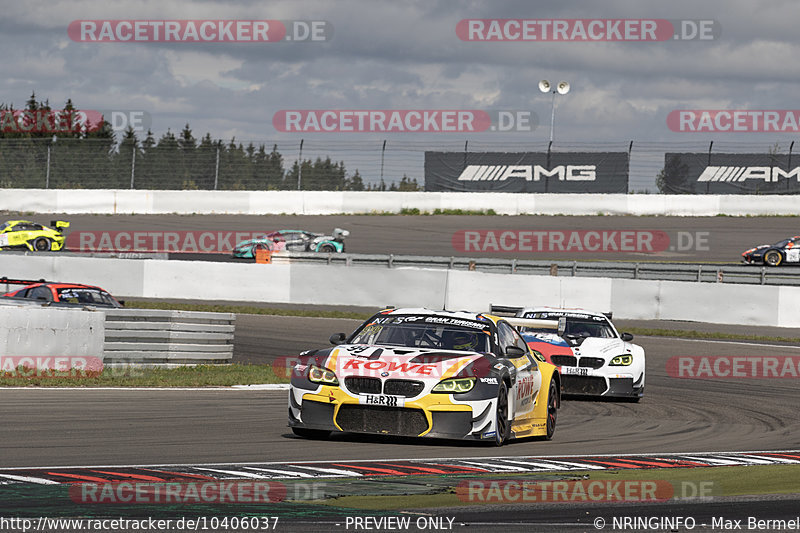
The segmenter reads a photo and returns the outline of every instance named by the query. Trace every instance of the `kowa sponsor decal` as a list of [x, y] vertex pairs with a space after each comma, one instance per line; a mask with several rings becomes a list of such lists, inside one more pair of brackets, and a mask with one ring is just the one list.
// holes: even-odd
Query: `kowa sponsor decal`
[[468, 165], [461, 173], [458, 178], [459, 181], [504, 181], [510, 178], [521, 178], [527, 181], [541, 181], [541, 176], [550, 177], [556, 176], [559, 181], [596, 181], [596, 165], [559, 165], [549, 169], [540, 165]]
[[794, 177], [800, 182], [800, 167], [795, 167], [789, 170], [784, 170], [778, 167], [772, 166], [706, 166], [702, 173], [697, 179], [698, 182], [743, 182], [749, 179], [753, 179], [768, 182], [777, 182], [782, 178], [790, 179]]

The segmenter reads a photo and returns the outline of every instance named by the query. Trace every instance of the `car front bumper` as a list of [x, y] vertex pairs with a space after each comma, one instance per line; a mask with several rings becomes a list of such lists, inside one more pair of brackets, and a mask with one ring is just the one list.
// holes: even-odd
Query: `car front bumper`
[[609, 374], [605, 375], [598, 373], [583, 375], [569, 374], [566, 368], [562, 367], [562, 394], [567, 395], [624, 397], [642, 397], [644, 389], [644, 372], [640, 373], [637, 377], [632, 373]]
[[466, 403], [450, 404], [433, 402], [429, 395], [414, 401], [406, 401], [403, 407], [376, 406], [359, 404], [358, 399], [347, 398], [343, 402], [338, 399], [332, 401], [330, 396], [294, 389], [290, 393], [288, 426], [337, 432], [358, 433], [412, 437], [477, 440], [494, 439], [495, 425], [494, 415], [496, 399], [475, 401], [473, 406]]

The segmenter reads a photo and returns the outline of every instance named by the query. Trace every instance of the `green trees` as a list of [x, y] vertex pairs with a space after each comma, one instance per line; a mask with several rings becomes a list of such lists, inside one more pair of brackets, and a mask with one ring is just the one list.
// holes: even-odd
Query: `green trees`
[[[157, 141], [149, 129], [142, 140], [139, 133], [130, 126], [122, 132], [115, 132], [106, 120], [95, 113], [83, 112], [68, 99], [62, 109], [52, 109], [48, 101], [39, 101], [33, 92], [21, 110], [14, 109], [13, 105], [0, 103], [0, 188], [71, 188], [205, 190], [295, 190], [299, 188], [303, 190], [360, 191], [368, 190], [413, 191], [420, 190], [417, 181], [404, 175], [398, 183], [366, 184], [358, 169], [351, 173], [346, 170], [344, 161], [333, 161], [329, 156], [294, 160], [287, 169], [284, 157], [275, 143], [269, 152], [265, 145], [250, 143], [246, 146], [232, 138], [229, 142], [213, 139], [209, 133], [197, 140], [188, 122], [177, 135], [168, 129]], [[80, 122], [84, 115], [88, 121]]]

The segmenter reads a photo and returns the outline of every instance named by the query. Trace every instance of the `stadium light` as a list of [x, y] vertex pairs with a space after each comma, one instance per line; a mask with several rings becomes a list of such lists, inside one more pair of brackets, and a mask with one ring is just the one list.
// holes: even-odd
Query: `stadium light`
[[552, 92], [551, 116], [550, 139], [550, 143], [552, 143], [554, 138], [554, 123], [556, 102], [555, 99], [556, 94], [565, 95], [569, 92], [571, 87], [569, 83], [565, 81], [560, 81], [555, 88], [552, 86], [548, 80], [541, 80], [538, 85], [541, 92], [546, 93]]

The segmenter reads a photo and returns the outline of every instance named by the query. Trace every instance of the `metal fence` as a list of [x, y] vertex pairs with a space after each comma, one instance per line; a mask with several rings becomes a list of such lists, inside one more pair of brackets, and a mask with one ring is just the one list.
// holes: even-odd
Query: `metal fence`
[[442, 257], [384, 254], [329, 254], [292, 252], [287, 254], [273, 254], [273, 262], [304, 262], [351, 266], [384, 266], [388, 268], [411, 267], [463, 270], [495, 273], [562, 276], [567, 277], [594, 277], [651, 280], [748, 284], [800, 286], [800, 269], [789, 266], [779, 268], [750, 265], [731, 265], [582, 261], [547, 261], [492, 258]]
[[0, 188], [97, 188], [247, 190], [291, 189], [318, 190], [359, 190], [363, 187], [393, 186], [411, 188], [424, 185], [424, 151], [529, 152], [593, 152], [627, 151], [630, 155], [628, 192], [656, 192], [656, 177], [664, 166], [665, 153], [674, 152], [790, 154], [794, 147], [793, 141], [755, 143], [703, 141], [681, 142], [620, 141], [610, 142], [561, 142], [506, 140], [442, 140], [430, 137], [422, 140], [373, 139], [350, 141], [327, 138], [238, 141], [213, 141], [208, 138], [188, 142], [172, 137], [149, 142], [127, 140], [116, 144], [113, 139], [35, 138], [0, 139]]

